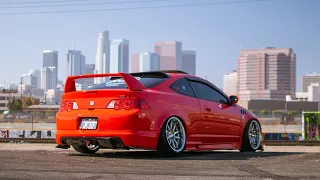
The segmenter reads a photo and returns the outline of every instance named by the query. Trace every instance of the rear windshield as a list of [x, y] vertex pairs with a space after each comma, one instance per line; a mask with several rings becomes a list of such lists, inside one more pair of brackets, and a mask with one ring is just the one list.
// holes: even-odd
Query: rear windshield
[[[122, 78], [118, 78], [118, 79], [113, 80], [92, 86], [88, 88], [88, 90], [99, 89], [128, 89], [128, 88], [125, 82]], [[139, 81], [147, 88], [151, 88], [161, 83], [167, 79], [168, 78], [160, 78], [140, 77], [134, 77]]]

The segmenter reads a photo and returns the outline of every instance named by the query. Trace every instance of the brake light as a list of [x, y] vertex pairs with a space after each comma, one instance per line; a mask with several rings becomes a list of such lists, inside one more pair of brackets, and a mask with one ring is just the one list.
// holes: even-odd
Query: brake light
[[123, 109], [127, 110], [136, 109], [148, 109], [150, 108], [148, 104], [144, 100], [140, 99], [132, 99], [126, 98], [128, 99], [117, 99], [113, 100], [108, 104], [107, 108], [110, 109], [118, 110]]
[[62, 101], [60, 105], [59, 112], [68, 111], [70, 111], [76, 107], [77, 107], [76, 104], [76, 102], [69, 100], [65, 100], [67, 101]]

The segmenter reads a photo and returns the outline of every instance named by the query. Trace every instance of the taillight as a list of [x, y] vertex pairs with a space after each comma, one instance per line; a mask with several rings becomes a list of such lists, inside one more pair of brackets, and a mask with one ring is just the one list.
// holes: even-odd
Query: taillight
[[71, 111], [73, 109], [78, 109], [77, 103], [73, 101], [69, 100], [64, 100], [66, 101], [62, 101], [60, 105], [59, 112], [67, 111]]
[[132, 99], [126, 98], [128, 99], [117, 99], [113, 100], [108, 104], [107, 108], [110, 109], [118, 110], [123, 109], [127, 110], [136, 109], [148, 109], [150, 108], [148, 104], [144, 100], [140, 99]]

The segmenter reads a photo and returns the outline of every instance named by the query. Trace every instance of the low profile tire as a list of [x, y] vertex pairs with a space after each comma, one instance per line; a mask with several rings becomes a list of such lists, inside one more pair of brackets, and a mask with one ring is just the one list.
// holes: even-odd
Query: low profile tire
[[181, 120], [177, 117], [170, 117], [170, 118], [166, 120], [161, 130], [161, 132], [159, 138], [157, 150], [159, 154], [159, 155], [163, 156], [172, 155], [177, 155], [184, 151], [186, 144], [186, 133], [184, 125]]
[[242, 146], [240, 150], [242, 152], [254, 152], [260, 148], [261, 148], [260, 144], [261, 140], [261, 136], [260, 131], [261, 133], [261, 128], [259, 122], [256, 120], [250, 120], [246, 125], [242, 139]]
[[86, 154], [93, 154], [97, 152], [100, 148], [100, 146], [98, 145], [87, 143], [83, 143], [85, 144], [77, 145], [72, 145], [73, 148], [78, 152]]

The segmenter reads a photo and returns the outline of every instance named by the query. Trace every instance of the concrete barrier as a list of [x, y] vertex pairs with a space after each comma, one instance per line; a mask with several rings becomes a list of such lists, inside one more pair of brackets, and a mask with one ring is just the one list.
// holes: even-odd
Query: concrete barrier
[[29, 130], [33, 131], [50, 130], [56, 130], [56, 124], [54, 123], [0, 123], [0, 130]]
[[0, 138], [35, 138], [40, 139], [51, 138], [55, 138], [56, 132], [57, 131], [45, 130], [39, 131], [21, 130], [1, 130], [0, 133]]

